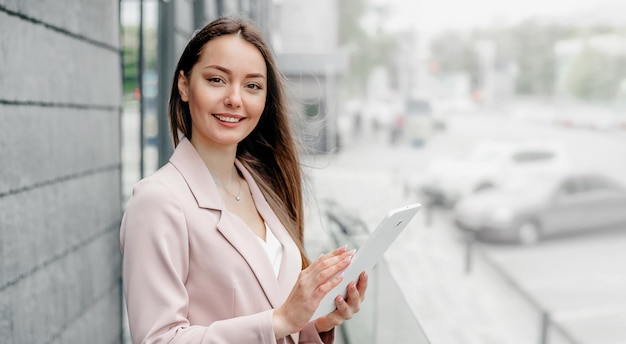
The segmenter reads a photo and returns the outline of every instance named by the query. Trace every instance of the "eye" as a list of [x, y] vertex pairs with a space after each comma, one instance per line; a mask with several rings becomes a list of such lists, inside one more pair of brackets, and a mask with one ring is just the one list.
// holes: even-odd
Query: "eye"
[[246, 87], [251, 89], [254, 90], [260, 90], [262, 89], [261, 85], [260, 85], [256, 83], [251, 83], [247, 85], [246, 86]]
[[223, 83], [223, 80], [219, 77], [215, 76], [217, 77], [211, 77], [207, 78], [208, 81], [212, 83]]

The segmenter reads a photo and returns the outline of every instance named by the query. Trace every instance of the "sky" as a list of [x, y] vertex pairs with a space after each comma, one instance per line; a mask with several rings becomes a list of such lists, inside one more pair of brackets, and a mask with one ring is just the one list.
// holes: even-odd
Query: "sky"
[[[626, 0], [478, 0], [433, 0], [429, 1], [417, 0], [369, 0], [374, 5], [386, 5], [392, 8], [390, 17], [385, 26], [391, 31], [404, 30], [412, 28], [428, 33], [438, 32], [447, 29], [466, 29], [489, 26], [495, 23], [502, 25], [511, 25], [530, 17], [559, 18], [572, 18], [576, 20], [592, 20], [597, 18], [601, 20], [610, 20], [622, 23], [626, 22]], [[369, 24], [373, 23], [376, 19], [370, 18]]]
[[[372, 5], [390, 6], [391, 10], [389, 18], [385, 21], [384, 26], [388, 31], [405, 31], [409, 29], [414, 29], [426, 34], [436, 33], [446, 29], [470, 29], [476, 27], [484, 27], [497, 23], [501, 25], [511, 25], [529, 17], [560, 18], [578, 18], [582, 20], [608, 20], [619, 23], [626, 23], [626, 0], [429, 0], [369, 0]], [[139, 1], [122, 1], [122, 23], [138, 23], [138, 13]], [[145, 1], [144, 23], [147, 27], [156, 25], [157, 18], [156, 1]], [[363, 21], [364, 26], [373, 28], [377, 26], [377, 18], [373, 15]]]

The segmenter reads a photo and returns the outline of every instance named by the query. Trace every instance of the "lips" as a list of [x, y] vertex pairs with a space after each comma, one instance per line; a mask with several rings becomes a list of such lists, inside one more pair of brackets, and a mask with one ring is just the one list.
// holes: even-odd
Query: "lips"
[[242, 118], [243, 117], [236, 116], [232, 116], [217, 114], [213, 114], [214, 117], [223, 122], [232, 123], [238, 123]]

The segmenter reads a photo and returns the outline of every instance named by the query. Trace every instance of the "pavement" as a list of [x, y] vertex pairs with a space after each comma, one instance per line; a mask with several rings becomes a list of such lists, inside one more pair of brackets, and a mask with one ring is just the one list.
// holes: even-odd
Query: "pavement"
[[[411, 222], [385, 255], [383, 265], [387, 267], [400, 296], [391, 296], [383, 289], [368, 290], [365, 306], [369, 302], [380, 304], [393, 300], [395, 309], [408, 308], [415, 321], [408, 324], [391, 314], [396, 320], [378, 328], [378, 334], [364, 342], [385, 343], [385, 332], [411, 331], [423, 334], [431, 344], [541, 343], [549, 338], [542, 336], [542, 314], [512, 285], [505, 272], [497, 268], [475, 244], [469, 256], [467, 242], [459, 239], [458, 233], [451, 233], [449, 219], [434, 210], [430, 224], [423, 209]], [[310, 256], [315, 257], [321, 251], [330, 249], [329, 242], [333, 230], [324, 219], [324, 200], [331, 198], [362, 219], [371, 231], [389, 210], [404, 205], [422, 201], [406, 191], [401, 176], [406, 157], [401, 148], [391, 153], [384, 143], [373, 140], [362, 140], [344, 147], [339, 153], [321, 156], [308, 156], [304, 158], [309, 186], [306, 243]], [[351, 337], [365, 330], [352, 327]], [[554, 336], [549, 343], [567, 343]], [[416, 343], [408, 338], [393, 343]]]

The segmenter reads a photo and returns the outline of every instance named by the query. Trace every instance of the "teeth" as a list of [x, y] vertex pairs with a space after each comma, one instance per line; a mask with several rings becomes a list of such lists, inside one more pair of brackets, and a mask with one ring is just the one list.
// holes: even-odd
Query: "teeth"
[[240, 121], [240, 119], [238, 118], [230, 117], [215, 115], [215, 117], [221, 121], [233, 123], [236, 123]]

